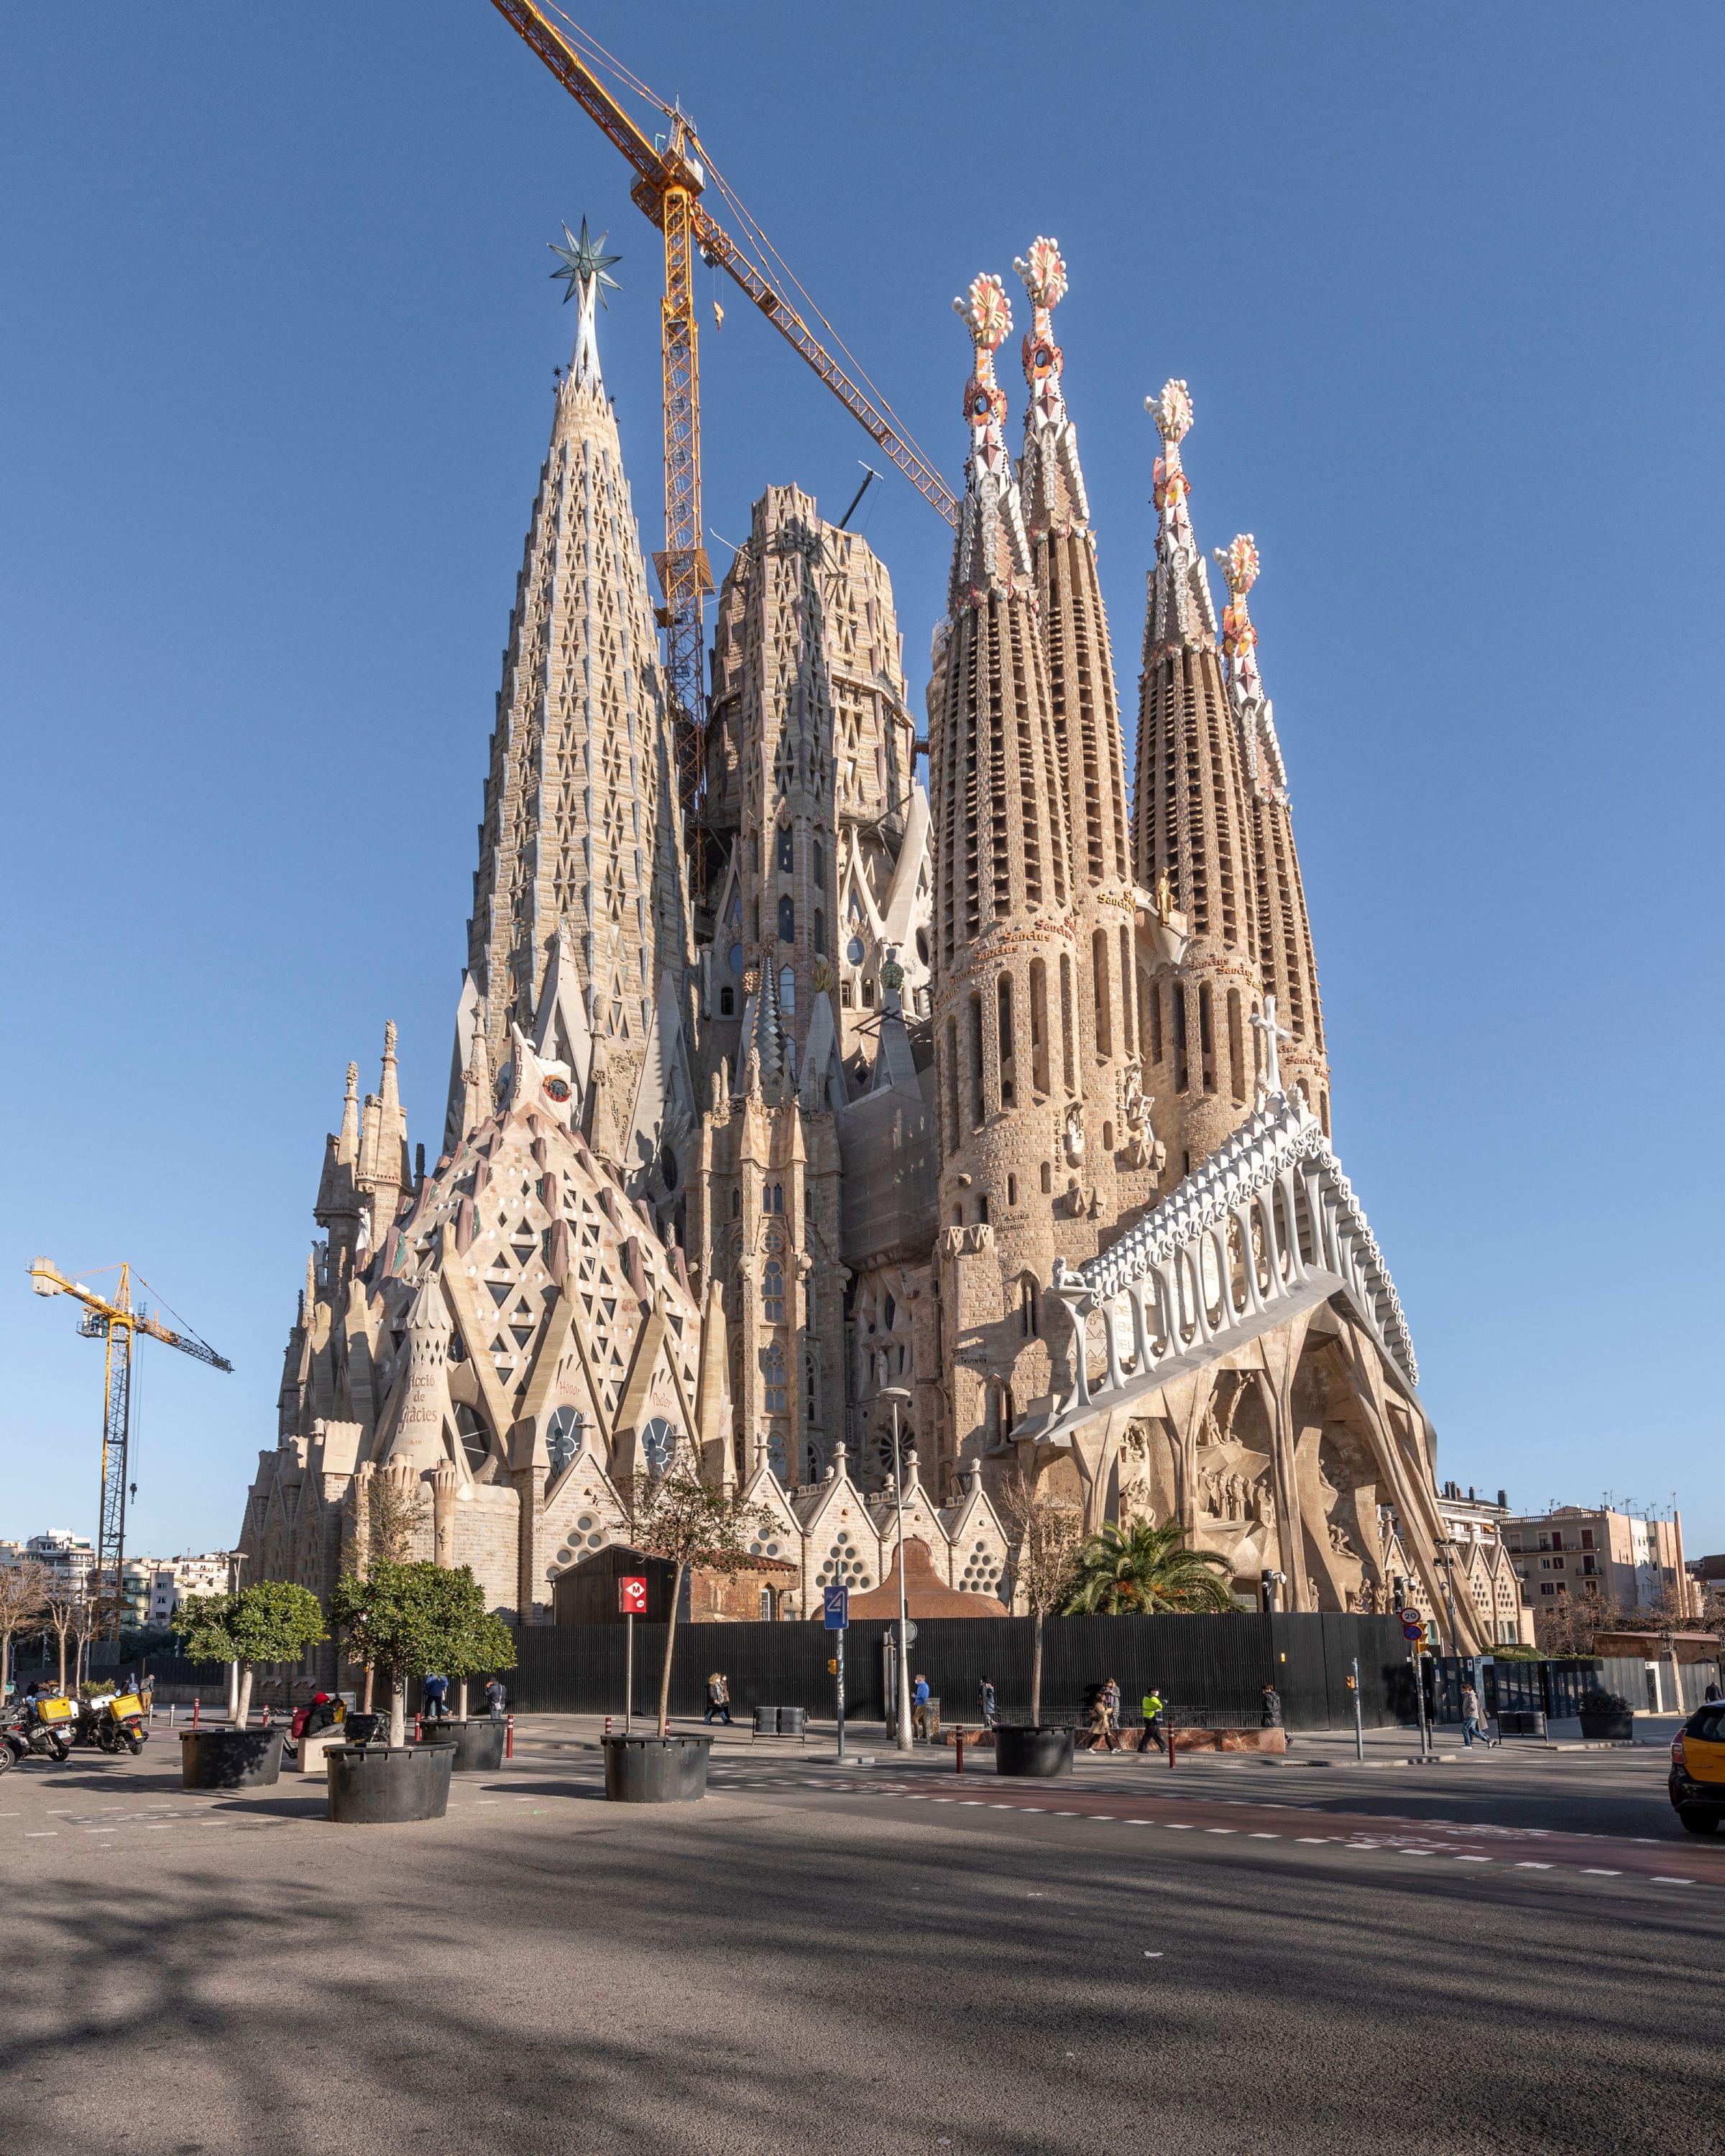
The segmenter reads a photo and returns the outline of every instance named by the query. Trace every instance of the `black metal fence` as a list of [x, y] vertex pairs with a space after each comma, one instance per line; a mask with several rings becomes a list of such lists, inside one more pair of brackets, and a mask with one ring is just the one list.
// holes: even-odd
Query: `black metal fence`
[[[1339, 1615], [1241, 1615], [1049, 1618], [1044, 1627], [1043, 1706], [1052, 1716], [1070, 1717], [1094, 1686], [1114, 1677], [1131, 1712], [1153, 1687], [1173, 1709], [1198, 1702], [1230, 1719], [1255, 1722], [1266, 1682], [1280, 1692], [1288, 1727], [1311, 1730], [1352, 1727], [1353, 1707], [1347, 1681], [1358, 1657], [1363, 1722], [1372, 1727], [1414, 1718], [1404, 1640], [1394, 1619]], [[678, 1628], [670, 1704], [674, 1715], [701, 1714], [709, 1673], [724, 1673], [739, 1720], [756, 1705], [798, 1705], [822, 1717], [833, 1713], [834, 1635], [805, 1622], [697, 1624]], [[911, 1650], [911, 1675], [925, 1674], [947, 1721], [975, 1719], [981, 1680], [991, 1679], [1003, 1719], [1023, 1719], [1029, 1712], [1033, 1626], [1029, 1618], [920, 1620]], [[519, 1664], [508, 1678], [512, 1706], [526, 1711], [623, 1713], [625, 1630], [607, 1624], [519, 1628], [515, 1634]], [[847, 1712], [861, 1720], [886, 1718], [886, 1640], [894, 1625], [878, 1620], [853, 1625], [845, 1638]], [[656, 1707], [665, 1627], [638, 1621], [634, 1627], [634, 1709], [638, 1714]]]

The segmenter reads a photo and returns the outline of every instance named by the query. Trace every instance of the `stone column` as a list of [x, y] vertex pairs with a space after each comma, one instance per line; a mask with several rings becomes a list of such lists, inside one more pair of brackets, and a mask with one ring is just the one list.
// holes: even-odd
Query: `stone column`
[[351, 1485], [352, 1506], [352, 1537], [356, 1575], [363, 1580], [367, 1573], [371, 1553], [372, 1533], [372, 1492], [376, 1471], [373, 1462], [367, 1461], [359, 1465]]
[[455, 1505], [459, 1477], [453, 1462], [444, 1461], [432, 1471], [434, 1524], [434, 1556], [436, 1565], [444, 1568], [454, 1568]]

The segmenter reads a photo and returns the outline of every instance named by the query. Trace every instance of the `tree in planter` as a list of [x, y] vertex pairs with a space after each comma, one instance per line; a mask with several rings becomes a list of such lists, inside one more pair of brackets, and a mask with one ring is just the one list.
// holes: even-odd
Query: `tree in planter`
[[691, 1474], [674, 1472], [645, 1483], [631, 1493], [630, 1522], [635, 1544], [642, 1552], [675, 1566], [661, 1676], [658, 1735], [668, 1736], [670, 1688], [679, 1607], [687, 1573], [693, 1566], [728, 1573], [746, 1568], [753, 1561], [747, 1539], [765, 1532], [770, 1523], [764, 1513], [740, 1496], [701, 1481]]
[[190, 1660], [239, 1663], [240, 1670], [235, 1727], [247, 1727], [255, 1666], [261, 1663], [296, 1661], [328, 1634], [323, 1610], [315, 1594], [303, 1585], [264, 1578], [234, 1593], [187, 1597], [176, 1613], [172, 1625], [184, 1656]]
[[[404, 1564], [411, 1559], [414, 1542], [426, 1515], [427, 1493], [422, 1480], [402, 1486], [388, 1476], [377, 1474], [366, 1479], [362, 1499], [356, 1488], [356, 1501], [365, 1504], [363, 1531], [357, 1538], [357, 1573], [363, 1579], [375, 1563]], [[373, 1706], [374, 1667], [369, 1662], [364, 1666], [362, 1711], [370, 1713]]]
[[1071, 1589], [1062, 1610], [1067, 1614], [1233, 1612], [1237, 1609], [1230, 1585], [1231, 1566], [1219, 1553], [1185, 1548], [1185, 1530], [1177, 1522], [1138, 1522], [1127, 1530], [1111, 1522], [1085, 1542], [1078, 1553]]
[[458, 1718], [466, 1721], [469, 1710], [469, 1681], [474, 1676], [515, 1667], [517, 1657], [513, 1636], [507, 1625], [486, 1606], [484, 1593], [468, 1567], [444, 1570], [443, 1577], [449, 1583], [449, 1640], [434, 1665], [458, 1681]]
[[1035, 1480], [1021, 1468], [1015, 1468], [1006, 1480], [998, 1507], [1014, 1551], [1014, 1593], [1033, 1618], [1033, 1650], [1029, 1717], [1032, 1727], [1040, 1725], [1045, 1617], [1062, 1607], [1070, 1590], [1076, 1554], [1081, 1537], [1081, 1516], [1077, 1508], [1040, 1491]]
[[32, 1560], [0, 1568], [0, 1700], [3, 1700], [11, 1669], [11, 1644], [14, 1635], [32, 1628], [46, 1614], [49, 1583], [46, 1568]]
[[406, 1686], [415, 1672], [466, 1666], [465, 1675], [500, 1663], [506, 1646], [508, 1665], [514, 1661], [513, 1644], [503, 1626], [486, 1613], [481, 1592], [468, 1568], [447, 1568], [429, 1562], [372, 1563], [363, 1580], [349, 1574], [339, 1580], [331, 1604], [331, 1618], [352, 1658], [381, 1671], [390, 1688], [388, 1743], [398, 1747], [406, 1742]]

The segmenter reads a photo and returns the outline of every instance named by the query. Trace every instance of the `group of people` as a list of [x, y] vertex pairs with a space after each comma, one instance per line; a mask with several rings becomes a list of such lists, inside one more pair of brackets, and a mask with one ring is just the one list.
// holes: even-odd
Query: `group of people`
[[[438, 1721], [449, 1717], [449, 1678], [435, 1672], [425, 1675], [423, 1683], [422, 1720]], [[507, 1697], [506, 1689], [500, 1676], [493, 1674], [483, 1690], [491, 1720], [501, 1722], [505, 1717]]]

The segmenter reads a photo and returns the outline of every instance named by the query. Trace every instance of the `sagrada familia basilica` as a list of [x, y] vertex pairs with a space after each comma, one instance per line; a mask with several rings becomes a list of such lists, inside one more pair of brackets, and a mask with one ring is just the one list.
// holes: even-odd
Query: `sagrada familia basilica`
[[971, 342], [966, 480], [921, 741], [884, 564], [794, 486], [768, 488], [719, 592], [704, 771], [683, 786], [639, 534], [595, 339], [599, 270], [578, 279], [580, 318], [525, 547], [491, 739], [445, 1125], [434, 1166], [411, 1157], [389, 1027], [377, 1091], [361, 1098], [355, 1065], [317, 1188], [315, 1244], [287, 1348], [276, 1446], [261, 1455], [241, 1535], [251, 1571], [327, 1589], [371, 1517], [371, 1479], [424, 1492], [424, 1553], [471, 1567], [506, 1616], [545, 1622], [557, 1573], [624, 1533], [633, 1480], [677, 1464], [754, 1498], [773, 1615], [818, 1615], [825, 1582], [877, 1586], [892, 1562], [894, 1498], [947, 1584], [1010, 1603], [1013, 1554], [994, 1500], [1016, 1465], [1102, 1521], [1170, 1518], [1228, 1559], [1243, 1600], [1275, 1574], [1286, 1609], [1385, 1610], [1398, 1577], [1435, 1613], [1450, 1599], [1465, 1650], [1514, 1634], [1514, 1577], [1483, 1556], [1446, 1578], [1434, 1440], [1396, 1288], [1335, 1151], [1322, 1006], [1281, 752], [1249, 608], [1259, 554], [1246, 536], [1216, 554], [1229, 598], [1219, 620], [1184, 465], [1194, 403], [1179, 380], [1147, 403], [1160, 444], [1131, 787], [1083, 472], [1052, 322], [1067, 274], [1052, 240], [1016, 264], [1029, 309], [1022, 452], [1013, 460], [995, 361], [1013, 326], [1002, 280], [980, 275], [957, 306]]

